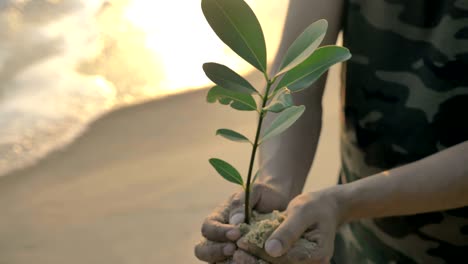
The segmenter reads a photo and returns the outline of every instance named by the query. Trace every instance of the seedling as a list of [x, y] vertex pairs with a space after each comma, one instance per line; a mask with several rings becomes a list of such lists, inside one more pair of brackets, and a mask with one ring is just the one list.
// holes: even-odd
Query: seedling
[[[230, 129], [218, 129], [216, 134], [234, 142], [250, 143], [252, 148], [247, 175], [245, 182], [236, 168], [221, 159], [212, 158], [208, 161], [222, 177], [231, 182], [242, 186], [245, 191], [245, 223], [249, 225], [251, 213], [249, 202], [251, 187], [260, 173], [259, 169], [252, 179], [257, 149], [260, 145], [285, 131], [298, 120], [305, 110], [305, 105], [294, 105], [291, 93], [295, 93], [309, 87], [334, 64], [348, 60], [352, 56], [347, 48], [336, 46], [327, 46], [319, 47], [326, 34], [328, 24], [326, 20], [320, 20], [307, 27], [288, 49], [277, 72], [269, 74], [267, 66], [267, 53], [264, 35], [260, 24], [255, 14], [244, 0], [202, 0], [202, 9], [205, 17], [211, 27], [220, 39], [236, 53], [264, 75], [266, 82], [266, 87], [262, 93], [254, 87], [244, 78], [226, 66], [212, 62], [203, 64], [203, 69], [208, 78], [216, 84], [207, 94], [207, 102], [212, 103], [218, 102], [224, 105], [228, 105], [236, 110], [256, 112], [259, 117], [255, 137], [252, 141], [245, 136]], [[262, 126], [265, 116], [270, 114], [277, 115], [270, 125], [262, 131]]]

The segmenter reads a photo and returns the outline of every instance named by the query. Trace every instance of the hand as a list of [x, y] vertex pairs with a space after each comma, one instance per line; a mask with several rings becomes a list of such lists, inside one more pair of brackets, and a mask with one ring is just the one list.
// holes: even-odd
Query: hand
[[[202, 233], [204, 240], [195, 246], [195, 254], [197, 258], [203, 261], [211, 263], [220, 262], [225, 260], [234, 255], [237, 263], [249, 263], [254, 258], [243, 252], [238, 250], [234, 242], [240, 238], [241, 234], [239, 228], [236, 226], [244, 221], [244, 190], [233, 195], [223, 204], [217, 207], [205, 220], [202, 226]], [[268, 213], [274, 210], [284, 210], [289, 202], [289, 196], [286, 196], [284, 192], [274, 186], [263, 184], [257, 184], [253, 186], [250, 198], [250, 203], [255, 210], [262, 213]]]
[[[265, 250], [246, 243], [245, 239], [241, 239], [236, 243], [240, 248], [269, 262], [275, 264], [322, 264], [329, 263], [334, 251], [334, 240], [337, 229], [341, 222], [341, 214], [340, 209], [335, 197], [339, 187], [333, 187], [319, 192], [303, 194], [298, 196], [289, 203], [286, 212], [286, 218], [282, 224], [274, 231], [265, 244]], [[295, 243], [301, 236], [305, 237], [308, 241], [315, 242], [316, 247], [306, 248]]]

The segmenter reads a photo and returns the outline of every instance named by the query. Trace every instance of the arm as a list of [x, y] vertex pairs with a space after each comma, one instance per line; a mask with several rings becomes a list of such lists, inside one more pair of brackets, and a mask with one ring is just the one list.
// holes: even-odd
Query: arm
[[360, 218], [392, 216], [414, 214], [455, 208], [468, 205], [468, 140], [457, 145], [413, 163], [394, 169], [351, 183], [343, 185], [338, 200], [343, 206], [343, 220], [348, 221]]
[[[320, 134], [322, 122], [322, 97], [326, 80], [326, 74], [310, 88], [293, 95], [295, 103], [306, 105], [306, 111], [296, 124], [274, 140], [266, 142], [260, 149], [260, 162], [263, 172], [258, 182], [276, 186], [291, 199], [301, 192], [313, 160]], [[328, 19], [329, 29], [322, 45], [335, 44], [341, 27], [343, 0], [312, 1], [308, 0], [297, 0], [290, 3], [282, 40], [273, 68], [277, 68], [287, 49], [308, 25], [322, 18]], [[271, 116], [265, 120], [266, 128], [271, 120]]]
[[[263, 174], [258, 180], [258, 184], [254, 186], [251, 197], [251, 204], [258, 210], [264, 212], [271, 211], [275, 209], [284, 209], [291, 198], [300, 193], [313, 159], [321, 127], [321, 101], [326, 77], [317, 81], [315, 85], [294, 98], [295, 102], [306, 105], [307, 109], [303, 117], [291, 128], [276, 140], [269, 141], [260, 149], [261, 155], [261, 164], [265, 164]], [[241, 221], [242, 217], [235, 217], [237, 212], [242, 213], [243, 198], [239, 193], [206, 218], [201, 231], [206, 239], [195, 247], [195, 254], [199, 259], [210, 263], [226, 259], [233, 254], [233, 244], [240, 236], [240, 232], [236, 226], [232, 225]], [[323, 44], [334, 44], [341, 26], [341, 17], [343, 0], [293, 0], [290, 4], [282, 41], [275, 63], [274, 68], [279, 66], [280, 60], [285, 53], [287, 48], [308, 25], [322, 18], [328, 19], [329, 29]], [[244, 260], [237, 263], [246, 263]], [[243, 252], [237, 250], [236, 254]], [[295, 176], [291, 181], [291, 175]], [[270, 122], [267, 117], [266, 123]], [[305, 151], [304, 145], [308, 146]]]
[[[312, 227], [315, 239], [319, 244], [316, 250], [312, 252], [306, 251], [310, 255], [308, 261], [299, 263], [313, 263], [318, 260], [329, 261], [333, 253], [333, 244], [337, 228], [342, 223], [362, 218], [372, 218], [401, 215], [406, 215], [457, 208], [468, 205], [468, 140], [457, 145], [415, 162], [369, 177], [347, 184], [327, 188], [317, 192], [301, 194], [290, 202], [286, 211], [287, 217], [283, 223], [273, 233], [265, 244], [265, 248], [269, 255], [274, 257], [293, 258], [298, 250], [307, 250], [303, 249], [290, 250], [294, 244], [305, 231]], [[255, 252], [261, 250], [244, 245], [245, 249]], [[283, 263], [272, 260], [271, 263]], [[297, 263], [290, 261], [286, 263]]]

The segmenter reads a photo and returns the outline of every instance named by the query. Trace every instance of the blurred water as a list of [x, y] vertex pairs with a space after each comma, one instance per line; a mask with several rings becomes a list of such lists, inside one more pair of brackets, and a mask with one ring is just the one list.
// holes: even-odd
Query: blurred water
[[[86, 125], [107, 111], [126, 105], [161, 97], [209, 84], [201, 69], [201, 63], [208, 61], [216, 61], [226, 64], [242, 73], [248, 72], [252, 68], [240, 60], [221, 43], [211, 31], [204, 20], [198, 1], [190, 0], [167, 1], [123, 0], [108, 1], [98, 0], [89, 1], [69, 0], [0, 0], [0, 177], [13, 169], [32, 164], [51, 151], [64, 146], [86, 129]], [[257, 14], [264, 27], [270, 54], [274, 54], [278, 45], [288, 1], [278, 1], [273, 4], [265, 0], [250, 0], [249, 3]]]

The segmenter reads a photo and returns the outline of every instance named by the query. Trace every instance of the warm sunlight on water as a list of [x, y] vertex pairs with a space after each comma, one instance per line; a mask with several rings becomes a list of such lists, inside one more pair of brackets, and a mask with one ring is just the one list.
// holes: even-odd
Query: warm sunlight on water
[[[192, 87], [207, 86], [210, 82], [201, 71], [202, 63], [210, 61], [218, 61], [244, 74], [253, 68], [243, 61], [220, 41], [212, 31], [201, 12], [193, 12], [200, 9], [200, 1], [187, 0], [183, 1], [165, 1], [161, 3], [142, 0], [133, 0], [126, 9], [125, 16], [130, 22], [145, 33], [145, 46], [151, 50], [162, 65], [162, 73], [160, 85], [162, 93], [180, 91]], [[277, 51], [287, 8], [288, 1], [251, 0], [247, 1], [259, 18], [264, 29], [267, 40], [267, 48], [270, 55], [268, 59], [273, 59], [273, 55]]]
[[[33, 163], [53, 150], [64, 146], [76, 138], [90, 122], [104, 113], [125, 105], [133, 104], [209, 85], [209, 80], [203, 75], [202, 64], [209, 61], [221, 62], [244, 75], [253, 68], [240, 59], [223, 44], [211, 30], [202, 13], [199, 0], [158, 1], [138, 0], [95, 0], [91, 1], [67, 0], [0, 0], [0, 128], [0, 176], [15, 168], [20, 168]], [[277, 51], [289, 1], [247, 0], [259, 18], [264, 30], [270, 63]]]

